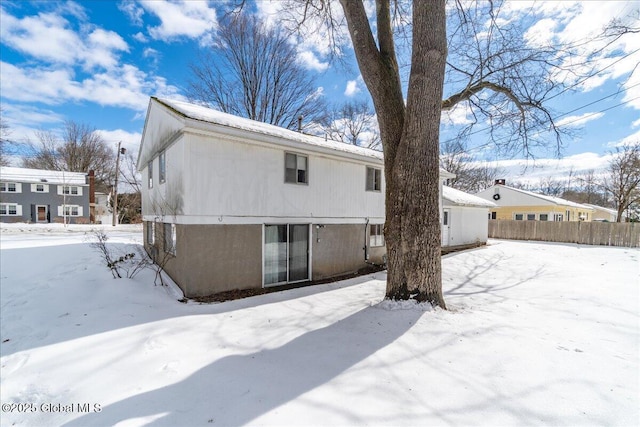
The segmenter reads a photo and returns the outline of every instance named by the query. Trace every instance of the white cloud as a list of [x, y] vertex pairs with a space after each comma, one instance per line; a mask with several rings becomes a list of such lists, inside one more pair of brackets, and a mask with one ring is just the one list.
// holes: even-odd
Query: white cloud
[[86, 25], [78, 32], [73, 30], [69, 22], [63, 16], [50, 13], [41, 13], [37, 15], [17, 18], [0, 9], [0, 33], [3, 43], [36, 59], [56, 64], [74, 65], [79, 64], [88, 69], [98, 66], [105, 67], [112, 67], [117, 65], [119, 52], [130, 50], [127, 44], [117, 33]]
[[132, 36], [134, 39], [142, 43], [146, 43], [148, 41], [146, 37], [142, 32], [138, 32]]
[[607, 146], [612, 148], [625, 146], [626, 145], [631, 145], [640, 144], [640, 130], [637, 130], [637, 131], [617, 141], [612, 141], [607, 144]]
[[118, 9], [125, 13], [130, 20], [134, 25], [141, 26], [143, 25], [143, 21], [142, 17], [144, 14], [144, 10], [133, 1], [131, 0], [124, 0], [118, 3]]
[[138, 132], [130, 132], [120, 129], [116, 129], [114, 130], [97, 130], [97, 131], [107, 143], [111, 143], [116, 144], [117, 142], [121, 142], [123, 147], [130, 152], [136, 157], [138, 151], [141, 140], [142, 135]]
[[567, 116], [556, 122], [556, 126], [561, 127], [578, 127], [583, 125], [588, 122], [596, 120], [604, 116], [604, 113], [600, 112], [595, 113], [589, 112], [581, 115]]
[[125, 65], [100, 73], [96, 73], [90, 77], [79, 80], [71, 70], [63, 69], [53, 70], [35, 67], [29, 68], [18, 68], [11, 64], [1, 62], [0, 67], [0, 78], [3, 82], [3, 97], [17, 101], [28, 102], [41, 102], [48, 105], [54, 105], [69, 101], [89, 101], [105, 106], [123, 107], [141, 112], [146, 110], [149, 94], [176, 98], [180, 98], [178, 88], [167, 84], [165, 78], [149, 75], [131, 65]]
[[638, 119], [631, 124], [632, 128], [634, 128], [640, 126], [640, 118]]
[[344, 95], [349, 97], [353, 96], [359, 92], [360, 92], [360, 87], [359, 89], [357, 80], [349, 80], [347, 83], [344, 93]]
[[156, 16], [160, 21], [160, 25], [147, 27], [149, 34], [152, 38], [165, 41], [170, 41], [181, 37], [194, 38], [200, 37], [218, 26], [215, 9], [210, 7], [209, 1], [185, 0], [177, 0], [173, 1], [163, 0], [155, 0], [153, 1], [143, 1], [139, 3], [146, 11]]
[[315, 54], [311, 51], [303, 51], [298, 53], [298, 62], [302, 65], [307, 69], [321, 72], [326, 70], [330, 65], [326, 62], [321, 62]]
[[460, 125], [468, 125], [474, 122], [473, 114], [472, 110], [467, 102], [463, 102], [455, 105], [451, 110], [442, 111], [441, 116], [441, 123], [445, 125], [453, 126]]

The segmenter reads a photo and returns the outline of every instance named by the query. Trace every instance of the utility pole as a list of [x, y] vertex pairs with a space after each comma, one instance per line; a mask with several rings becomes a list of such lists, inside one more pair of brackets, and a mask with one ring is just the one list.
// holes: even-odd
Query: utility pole
[[118, 193], [118, 187], [119, 167], [120, 155], [125, 154], [126, 150], [125, 148], [121, 148], [121, 141], [118, 142], [117, 158], [116, 162], [115, 179], [115, 184], [113, 190], [114, 199], [113, 200], [113, 207], [112, 226], [116, 226], [117, 222], [117, 211], [118, 201], [117, 197]]

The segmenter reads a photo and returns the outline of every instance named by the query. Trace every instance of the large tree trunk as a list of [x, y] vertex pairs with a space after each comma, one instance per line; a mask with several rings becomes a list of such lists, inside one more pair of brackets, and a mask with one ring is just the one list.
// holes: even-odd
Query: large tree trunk
[[439, 193], [439, 129], [446, 55], [445, 0], [417, 1], [413, 5], [412, 65], [405, 107], [394, 49], [388, 0], [376, 0], [378, 46], [376, 46], [361, 2], [342, 0], [344, 10], [360, 70], [370, 92], [376, 109], [385, 156], [386, 200], [386, 217], [385, 232], [388, 260], [387, 299], [407, 299], [412, 298], [445, 308], [441, 283], [441, 243]]

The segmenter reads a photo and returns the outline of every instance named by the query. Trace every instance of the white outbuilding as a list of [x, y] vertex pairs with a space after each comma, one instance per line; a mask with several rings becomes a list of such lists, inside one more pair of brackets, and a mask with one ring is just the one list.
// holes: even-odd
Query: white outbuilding
[[443, 186], [442, 200], [443, 206], [442, 231], [442, 242], [443, 250], [453, 250], [479, 246], [486, 244], [488, 237], [488, 222], [489, 210], [497, 206], [492, 202], [447, 186]]

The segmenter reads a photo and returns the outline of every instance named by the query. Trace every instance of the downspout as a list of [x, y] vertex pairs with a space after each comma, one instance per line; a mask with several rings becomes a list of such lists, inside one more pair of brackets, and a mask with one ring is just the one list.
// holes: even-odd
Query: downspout
[[369, 257], [367, 241], [367, 230], [369, 222], [369, 218], [367, 216], [364, 229], [364, 248], [363, 246], [364, 252], [364, 259], [365, 263], [368, 263]]

